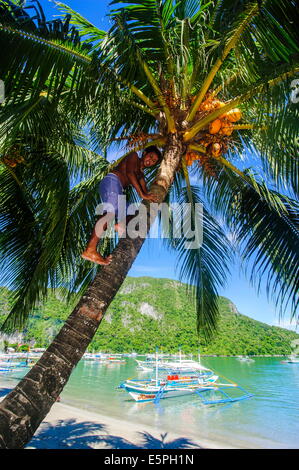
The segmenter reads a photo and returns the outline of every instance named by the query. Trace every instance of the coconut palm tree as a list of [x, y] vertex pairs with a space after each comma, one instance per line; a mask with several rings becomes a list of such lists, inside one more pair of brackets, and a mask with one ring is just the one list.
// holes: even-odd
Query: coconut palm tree
[[[27, 443], [52, 406], [93, 337], [109, 305], [123, 282], [145, 239], [141, 236], [103, 242], [102, 253], [114, 247], [111, 265], [94, 268], [78, 262], [87, 228], [92, 226], [96, 184], [113, 165], [95, 153], [98, 148], [107, 149], [111, 143], [126, 143], [129, 151], [142, 149], [154, 144], [163, 149], [163, 160], [157, 171], [151, 174], [151, 191], [157, 195], [159, 202], [191, 202], [191, 219], [195, 218], [194, 203], [203, 202], [203, 246], [186, 250], [187, 233], [180, 237], [170, 236], [166, 239], [167, 246], [178, 254], [181, 277], [187, 280], [197, 306], [198, 328], [210, 335], [217, 325], [217, 291], [225, 281], [232, 250], [241, 255], [243, 263], [251, 263], [251, 278], [258, 284], [266, 277], [268, 293], [274, 295], [283, 311], [290, 304], [295, 316], [299, 283], [298, 220], [298, 146], [297, 136], [298, 108], [290, 99], [293, 81], [299, 68], [296, 1], [243, 1], [147, 0], [123, 1], [113, 0], [111, 14], [112, 26], [108, 32], [101, 31], [68, 6], [57, 3], [67, 18], [56, 23], [47, 23], [36, 1], [36, 20], [30, 17], [21, 2], [1, 2], [0, 43], [9, 53], [1, 65], [1, 76], [9, 84], [3, 110], [1, 138], [4, 167], [0, 176], [6, 184], [1, 191], [7, 204], [1, 202], [1, 235], [8, 261], [7, 280], [17, 274], [24, 280], [29, 266], [29, 275], [16, 296], [16, 305], [4, 324], [5, 329], [20, 327], [36, 303], [45, 297], [49, 279], [52, 287], [62, 284], [81, 296], [60, 332], [38, 362], [0, 405], [0, 445], [4, 448], [22, 447]], [[34, 186], [38, 176], [40, 158], [48, 164], [54, 154], [66, 170], [64, 178], [57, 167], [45, 174], [47, 182], [38, 189], [38, 218], [31, 201], [36, 197]], [[51, 182], [51, 175], [64, 180], [83, 164], [84, 179], [72, 188]], [[17, 156], [27, 151], [29, 160], [35, 163], [32, 184], [29, 171], [9, 153], [18, 143]], [[17, 217], [12, 214], [16, 208], [25, 210], [21, 223], [32, 230], [23, 234]], [[173, 227], [183, 207], [178, 204], [169, 216]], [[82, 146], [78, 145], [78, 137], [87, 126], [89, 138]], [[147, 209], [147, 229], [154, 221], [148, 202], [142, 201]], [[40, 243], [38, 253], [30, 259], [35, 239]], [[5, 147], [3, 142], [9, 128], [14, 132]], [[22, 235], [27, 237], [24, 253], [20, 250]], [[35, 136], [44, 152], [36, 154]], [[246, 165], [245, 152], [250, 152], [251, 168]], [[233, 244], [228, 239], [226, 226], [233, 234]], [[9, 250], [10, 239], [19, 251]], [[45, 98], [49, 106], [39, 109]]]

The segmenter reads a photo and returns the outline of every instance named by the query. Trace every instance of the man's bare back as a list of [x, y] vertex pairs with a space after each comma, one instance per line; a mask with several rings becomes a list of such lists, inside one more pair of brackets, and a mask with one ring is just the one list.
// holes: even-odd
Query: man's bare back
[[[124, 189], [131, 185], [133, 186], [141, 198], [153, 202], [157, 202], [157, 198], [153, 193], [148, 192], [143, 172], [144, 168], [150, 167], [156, 164], [162, 158], [159, 150], [154, 147], [150, 147], [149, 149], [144, 151], [141, 159], [136, 152], [132, 152], [125, 157], [110, 173], [114, 174], [118, 179], [121, 187]], [[86, 249], [81, 256], [85, 259], [100, 264], [110, 264], [112, 257], [110, 254], [107, 258], [103, 258], [97, 251], [97, 244], [103, 232], [107, 227], [107, 223], [101, 227], [101, 234], [96, 228], [104, 216], [101, 215], [94, 228], [93, 232]], [[123, 224], [118, 223], [114, 225], [119, 234], [124, 230]], [[105, 201], [101, 193], [101, 195], [103, 202], [111, 203], [108, 196]], [[107, 213], [105, 217], [110, 215], [114, 218], [114, 214]], [[110, 175], [108, 174], [102, 182]], [[114, 178], [112, 175], [110, 178]], [[128, 222], [128, 216], [126, 222]]]

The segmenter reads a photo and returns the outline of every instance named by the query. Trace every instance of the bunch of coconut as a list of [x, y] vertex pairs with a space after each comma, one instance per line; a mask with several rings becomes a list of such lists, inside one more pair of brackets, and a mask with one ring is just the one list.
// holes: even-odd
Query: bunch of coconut
[[[228, 136], [233, 132], [233, 124], [241, 119], [242, 115], [240, 108], [235, 108], [225, 113], [215, 120], [210, 123], [209, 128], [209, 134], [218, 134]], [[198, 112], [206, 115], [211, 113], [217, 109], [224, 107], [226, 103], [219, 100], [208, 97], [200, 106]]]
[[[203, 134], [198, 142], [201, 145], [206, 148], [206, 154], [216, 158], [228, 149], [227, 139], [232, 133], [234, 129], [234, 123], [240, 120], [242, 116], [241, 110], [239, 108], [235, 108], [220, 116], [209, 124], [207, 131]], [[217, 109], [224, 107], [226, 103], [222, 102], [218, 99], [214, 99], [210, 94], [203, 102], [200, 106], [197, 113], [197, 117], [200, 118], [211, 113]], [[201, 164], [202, 156], [198, 153], [190, 151], [185, 156], [187, 166], [190, 166], [195, 160], [199, 160]]]
[[20, 153], [19, 149], [16, 147], [12, 147], [9, 153], [4, 156], [1, 161], [2, 161], [2, 163], [13, 168], [17, 166], [17, 164], [25, 162], [24, 161], [24, 159]]
[[234, 129], [234, 123], [240, 120], [242, 116], [242, 114], [239, 108], [234, 108], [220, 116], [215, 120], [210, 123], [209, 128], [209, 133], [213, 135], [218, 134], [222, 136], [230, 136]]
[[215, 160], [208, 154], [199, 154], [195, 152], [191, 151], [188, 151], [185, 156], [186, 163], [189, 167], [196, 160], [197, 160], [199, 165], [203, 167], [204, 171], [210, 175], [210, 176], [217, 177], [218, 172], [217, 171], [217, 163], [215, 167]]
[[188, 151], [185, 156], [185, 158], [187, 166], [191, 166], [194, 161], [200, 159], [200, 155], [197, 153], [192, 151]]
[[130, 148], [134, 147], [148, 141], [150, 139], [150, 135], [143, 132], [139, 132], [141, 133], [131, 134], [127, 142], [127, 147]]
[[[235, 108], [221, 115], [209, 124], [208, 131], [205, 136], [201, 139], [200, 144], [206, 147], [208, 152], [214, 157], [217, 157], [227, 149], [225, 142], [225, 138], [230, 136], [234, 129], [234, 123], [240, 120], [242, 116], [242, 112], [239, 108]], [[222, 102], [219, 100], [214, 100], [208, 97], [202, 104], [199, 109], [202, 113], [209, 114], [217, 109], [224, 107], [226, 103]], [[210, 136], [217, 137], [214, 139], [212, 144]]]

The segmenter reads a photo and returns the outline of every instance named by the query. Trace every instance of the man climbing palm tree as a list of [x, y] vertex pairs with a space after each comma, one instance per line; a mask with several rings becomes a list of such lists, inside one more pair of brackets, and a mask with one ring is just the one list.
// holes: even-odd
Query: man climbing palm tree
[[[101, 265], [111, 264], [112, 256], [110, 255], [105, 258], [98, 253], [97, 249], [97, 245], [103, 233], [107, 228], [108, 222], [112, 220], [116, 216], [118, 219], [119, 202], [118, 197], [124, 194], [124, 190], [130, 185], [134, 187], [141, 198], [153, 202], [157, 202], [157, 196], [148, 191], [144, 177], [144, 168], [148, 168], [161, 162], [162, 158], [161, 151], [155, 146], [149, 146], [142, 154], [141, 159], [136, 152], [132, 152], [128, 155], [100, 182], [99, 191], [101, 196], [102, 202], [111, 204], [111, 211], [101, 216], [96, 223], [92, 233], [91, 237], [85, 250], [81, 256], [85, 259]], [[115, 228], [121, 236], [124, 232], [125, 226], [132, 217], [127, 215], [125, 224], [121, 219], [115, 224]]]

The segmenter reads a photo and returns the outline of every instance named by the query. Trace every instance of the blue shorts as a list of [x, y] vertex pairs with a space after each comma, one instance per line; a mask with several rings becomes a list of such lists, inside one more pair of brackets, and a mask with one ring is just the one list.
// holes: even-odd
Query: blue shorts
[[[116, 174], [112, 173], [108, 173], [99, 184], [99, 192], [103, 203], [108, 203], [112, 205], [114, 209], [115, 215], [117, 218], [118, 214], [118, 196], [124, 196], [125, 192], [123, 187], [119, 179]], [[126, 202], [125, 208], [127, 209], [128, 205]], [[109, 212], [108, 208], [106, 212]]]

